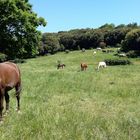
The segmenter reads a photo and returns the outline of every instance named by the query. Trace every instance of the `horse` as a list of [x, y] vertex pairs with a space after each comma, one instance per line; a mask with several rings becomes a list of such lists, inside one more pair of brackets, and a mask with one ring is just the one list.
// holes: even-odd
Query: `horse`
[[104, 68], [107, 67], [106, 63], [104, 62], [99, 62], [97, 70], [98, 68], [98, 71], [100, 67]]
[[88, 65], [85, 63], [81, 63], [81, 71], [85, 71], [87, 69]]
[[57, 69], [62, 68], [62, 69], [67, 65], [63, 64], [58, 64], [57, 67]]
[[4, 98], [5, 96], [6, 106], [6, 113], [8, 112], [9, 108], [9, 104], [10, 98], [8, 92], [9, 91], [13, 89], [14, 88], [15, 88], [17, 101], [17, 110], [19, 113], [20, 109], [20, 100], [21, 84], [21, 75], [19, 67], [14, 63], [10, 62], [2, 62], [4, 63], [0, 63], [0, 122], [2, 122], [3, 118], [3, 112], [2, 114], [4, 107]]

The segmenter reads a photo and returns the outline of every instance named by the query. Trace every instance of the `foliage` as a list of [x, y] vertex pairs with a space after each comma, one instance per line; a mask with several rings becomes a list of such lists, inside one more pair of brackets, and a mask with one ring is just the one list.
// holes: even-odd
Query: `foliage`
[[109, 24], [107, 23], [98, 28], [103, 29], [111, 30], [115, 28], [115, 25], [113, 23]]
[[63, 45], [60, 46], [59, 42], [58, 37], [50, 33], [45, 33], [44, 35], [43, 33], [42, 40], [42, 44], [43, 42], [42, 46], [42, 50], [38, 53], [43, 54], [47, 54], [48, 53], [53, 54], [59, 51], [64, 49]]
[[82, 48], [82, 52], [85, 52], [86, 51], [85, 48]]
[[122, 42], [123, 46], [122, 45], [122, 50], [127, 52], [131, 50], [140, 51], [140, 29], [134, 29], [132, 30], [126, 34], [124, 41]]
[[41, 33], [35, 29], [41, 25], [45, 26], [46, 24], [43, 18], [41, 17], [37, 17], [37, 14], [33, 12], [32, 7], [32, 5], [27, 1], [29, 0], [1, 0], [0, 3], [0, 28], [0, 52], [6, 54], [9, 59], [19, 58], [23, 58], [34, 57], [37, 53], [37, 49]]
[[[123, 43], [122, 43], [125, 39], [126, 34], [131, 31], [135, 29], [139, 29], [139, 26], [135, 23], [131, 23], [127, 25], [121, 24], [115, 27], [115, 25], [113, 24], [105, 24], [102, 26], [96, 29], [89, 29], [91, 28], [83, 29], [76, 29], [68, 31], [61, 31], [57, 33], [52, 33], [51, 36], [55, 39], [59, 41], [54, 41], [53, 40], [52, 38], [53, 44], [50, 48], [54, 46], [54, 45], [57, 46], [58, 42], [59, 42], [60, 45], [58, 51], [62, 51], [67, 49], [70, 50], [80, 50], [83, 48], [88, 49], [100, 47], [102, 48], [111, 47], [122, 47]], [[42, 43], [43, 45], [47, 42], [43, 40], [42, 39]], [[50, 34], [49, 32], [46, 36], [46, 38], [48, 37], [49, 39], [49, 34]], [[42, 48], [44, 48], [43, 46]], [[48, 47], [47, 49], [49, 49]]]
[[0, 53], [0, 62], [3, 62], [7, 60], [7, 56], [4, 54]]
[[24, 59], [19, 59], [17, 58], [13, 60], [10, 60], [11, 62], [16, 63], [25, 63], [27, 61]]
[[111, 66], [114, 65], [127, 65], [132, 63], [128, 60], [124, 59], [105, 59], [104, 62], [105, 60], [106, 64]]
[[127, 57], [131, 58], [135, 58], [139, 56], [140, 56], [140, 51], [130, 50], [132, 51], [130, 51], [126, 53]]
[[65, 53], [69, 53], [70, 52], [67, 48], [65, 51]]
[[99, 47], [103, 49], [106, 47], [106, 43], [103, 41], [102, 40], [99, 44]]
[[76, 41], [76, 40], [75, 36], [70, 33], [63, 33], [62, 35], [62, 33], [59, 35], [60, 39], [60, 44], [64, 44], [62, 45], [66, 48], [65, 49], [71, 50], [75, 50], [76, 46], [77, 46]]
[[130, 32], [130, 29], [126, 28], [119, 28], [109, 31], [107, 31], [104, 36], [104, 40], [108, 46], [116, 46], [116, 45], [121, 43], [121, 41], [125, 38], [125, 34], [126, 35], [129, 30]]
[[119, 49], [123, 48], [122, 47], [122, 45], [118, 43], [117, 43], [115, 47]]

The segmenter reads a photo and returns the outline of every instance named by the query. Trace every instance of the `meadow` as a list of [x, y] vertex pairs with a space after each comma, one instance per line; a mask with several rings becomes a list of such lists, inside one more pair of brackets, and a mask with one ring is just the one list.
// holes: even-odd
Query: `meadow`
[[[77, 51], [71, 52], [67, 54], [63, 52], [53, 55], [40, 57], [26, 60], [26, 63], [18, 64], [21, 70], [22, 76], [22, 85], [23, 89], [21, 95], [21, 114], [17, 114], [15, 110], [16, 106], [16, 99], [14, 94], [14, 90], [10, 91], [10, 112], [4, 119], [4, 123], [0, 125], [0, 140], [139, 140], [140, 138], [140, 59], [129, 59], [134, 63], [130, 65], [114, 66], [109, 66], [104, 69], [96, 70], [99, 61], [110, 58], [118, 58], [112, 53], [106, 53], [98, 52], [93, 55], [93, 50], [86, 50], [86, 52]], [[56, 64], [58, 59], [67, 65], [64, 69], [57, 70]], [[87, 62], [88, 66], [87, 71], [80, 71], [80, 62]]]

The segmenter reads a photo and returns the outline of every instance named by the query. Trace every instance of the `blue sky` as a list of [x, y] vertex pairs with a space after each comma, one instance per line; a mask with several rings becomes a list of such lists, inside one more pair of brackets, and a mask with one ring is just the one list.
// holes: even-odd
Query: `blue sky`
[[105, 24], [106, 23], [113, 23], [116, 25], [123, 24], [127, 24], [131, 23], [136, 22], [140, 25], [140, 0], [29, 0], [29, 1], [33, 6], [33, 11], [38, 14], [38, 16], [44, 17], [44, 18], [47, 22], [47, 26], [45, 27], [39, 27], [38, 29], [43, 32], [50, 32], [67, 31], [72, 29], [91, 28], [97, 28]]

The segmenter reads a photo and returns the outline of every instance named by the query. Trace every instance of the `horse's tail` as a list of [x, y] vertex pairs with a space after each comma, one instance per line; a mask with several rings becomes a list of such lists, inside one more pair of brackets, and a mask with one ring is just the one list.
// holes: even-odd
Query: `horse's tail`
[[21, 92], [22, 88], [21, 84], [20, 84], [17, 89], [15, 94], [16, 94], [17, 97]]

